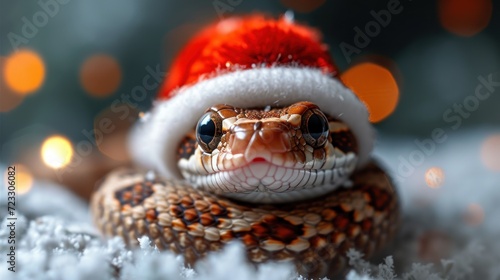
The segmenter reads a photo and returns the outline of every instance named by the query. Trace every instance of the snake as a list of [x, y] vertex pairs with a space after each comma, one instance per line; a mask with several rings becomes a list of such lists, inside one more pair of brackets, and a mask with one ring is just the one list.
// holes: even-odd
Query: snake
[[358, 168], [359, 141], [346, 123], [321, 109], [321, 105], [301, 100], [288, 106], [269, 106], [254, 108], [240, 108], [225, 104], [212, 104], [177, 145], [176, 157], [177, 165], [183, 180], [167, 178], [151, 171], [138, 168], [121, 168], [108, 174], [92, 197], [91, 208], [95, 223], [105, 236], [120, 236], [130, 247], [138, 246], [138, 238], [147, 235], [159, 250], [167, 250], [183, 256], [186, 263], [192, 265], [212, 252], [219, 251], [230, 242], [240, 242], [246, 250], [247, 260], [256, 264], [271, 261], [292, 261], [300, 274], [308, 277], [339, 276], [346, 272], [348, 261], [346, 254], [350, 249], [358, 250], [368, 257], [377, 252], [390, 241], [396, 232], [400, 213], [397, 192], [390, 178], [374, 160]]

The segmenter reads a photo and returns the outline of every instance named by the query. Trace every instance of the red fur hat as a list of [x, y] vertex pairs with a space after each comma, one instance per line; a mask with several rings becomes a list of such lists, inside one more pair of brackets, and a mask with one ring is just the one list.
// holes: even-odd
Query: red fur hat
[[134, 158], [147, 167], [156, 169], [166, 176], [179, 177], [175, 155], [179, 142], [196, 124], [199, 118], [207, 108], [215, 104], [226, 103], [237, 107], [286, 106], [298, 101], [310, 101], [316, 103], [324, 112], [342, 120], [349, 125], [358, 139], [360, 150], [360, 166], [366, 162], [373, 145], [373, 135], [366, 108], [358, 98], [337, 79], [338, 71], [329, 54], [327, 46], [320, 41], [320, 34], [311, 28], [295, 23], [286, 18], [275, 20], [259, 15], [231, 18], [218, 22], [205, 28], [188, 43], [175, 60], [162, 87], [158, 99], [149, 117], [134, 129], [131, 139], [131, 151]]

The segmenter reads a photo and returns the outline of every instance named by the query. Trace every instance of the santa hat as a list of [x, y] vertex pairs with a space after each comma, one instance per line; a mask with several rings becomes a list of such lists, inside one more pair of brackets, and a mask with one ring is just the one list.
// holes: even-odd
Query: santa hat
[[285, 18], [279, 20], [269, 19], [259, 15], [247, 17], [226, 19], [210, 26], [194, 37], [180, 53], [174, 62], [153, 109], [134, 129], [131, 135], [130, 148], [132, 156], [140, 165], [157, 170], [166, 177], [181, 177], [177, 165], [177, 157], [178, 145], [185, 135], [194, 128], [198, 120], [208, 108], [216, 104], [229, 104], [236, 107], [286, 106], [299, 101], [309, 101], [318, 105], [322, 111], [345, 122], [350, 127], [357, 138], [359, 150], [359, 159], [358, 167], [367, 162], [373, 143], [373, 132], [368, 119], [367, 109], [351, 90], [345, 87], [338, 78], [338, 71], [329, 54], [327, 46], [320, 41], [320, 36], [315, 30], [295, 23]]

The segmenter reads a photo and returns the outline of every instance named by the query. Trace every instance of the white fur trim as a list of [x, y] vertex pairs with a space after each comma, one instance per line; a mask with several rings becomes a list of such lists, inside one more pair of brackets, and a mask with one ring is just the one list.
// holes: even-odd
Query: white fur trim
[[315, 103], [326, 113], [343, 121], [351, 128], [358, 140], [360, 161], [358, 167], [366, 163], [373, 146], [373, 130], [368, 120], [368, 112], [363, 103], [347, 88], [338, 80], [323, 74], [320, 70], [309, 68], [273, 67], [275, 68], [261, 68], [232, 72], [199, 82], [191, 86], [180, 88], [174, 97], [167, 100], [161, 100], [156, 103], [150, 115], [133, 129], [129, 145], [132, 156], [140, 164], [158, 171], [164, 176], [180, 178], [180, 173], [177, 166], [176, 154], [179, 143], [186, 134], [195, 127], [196, 123], [206, 109], [216, 104], [226, 103], [237, 107], [286, 106], [299, 101], [309, 101]]

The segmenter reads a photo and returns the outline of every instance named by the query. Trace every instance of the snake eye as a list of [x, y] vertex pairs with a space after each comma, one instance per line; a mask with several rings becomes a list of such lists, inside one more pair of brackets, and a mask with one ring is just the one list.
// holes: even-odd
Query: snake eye
[[327, 140], [329, 132], [329, 128], [328, 121], [325, 115], [319, 110], [313, 109], [305, 112], [302, 117], [302, 134], [307, 143], [314, 148], [317, 148], [325, 144]]
[[213, 112], [208, 112], [201, 117], [196, 127], [196, 135], [197, 141], [203, 151], [209, 153], [216, 149], [218, 144], [220, 141], [222, 133], [222, 121], [218, 114]]

